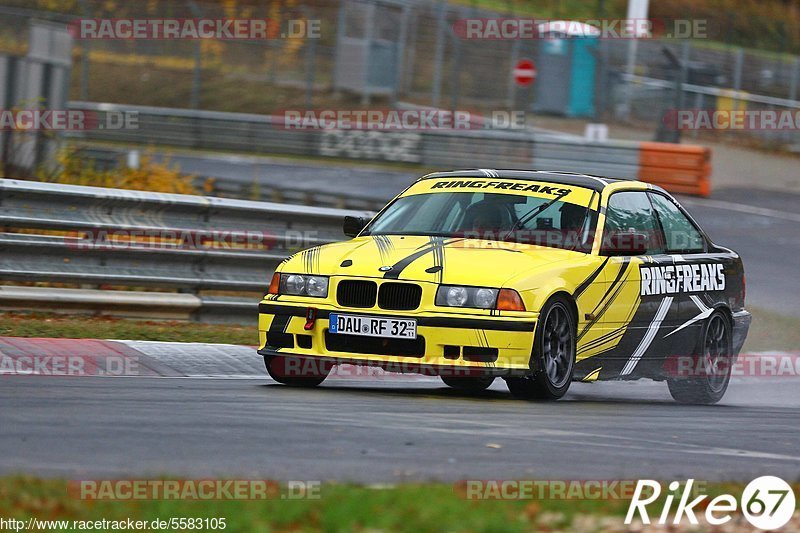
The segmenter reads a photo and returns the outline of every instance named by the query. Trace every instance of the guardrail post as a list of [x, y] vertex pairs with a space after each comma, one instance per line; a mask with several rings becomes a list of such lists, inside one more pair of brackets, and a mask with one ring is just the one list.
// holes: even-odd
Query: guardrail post
[[733, 83], [733, 89], [738, 92], [741, 88], [742, 73], [743, 65], [744, 53], [742, 48], [737, 48], [735, 52], [734, 76]]
[[790, 79], [789, 98], [791, 100], [797, 100], [798, 83], [800, 76], [800, 57], [796, 56], [793, 59], [792, 63]]

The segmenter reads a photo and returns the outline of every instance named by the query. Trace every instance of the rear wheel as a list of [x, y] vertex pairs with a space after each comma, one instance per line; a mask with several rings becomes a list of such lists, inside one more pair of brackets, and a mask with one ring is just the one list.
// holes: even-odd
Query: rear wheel
[[478, 392], [487, 389], [494, 382], [495, 376], [465, 377], [440, 376], [443, 382], [450, 387], [460, 390], [471, 392]]
[[333, 365], [328, 362], [314, 359], [310, 359], [279, 355], [272, 356], [264, 356], [264, 360], [266, 369], [271, 378], [279, 383], [291, 386], [300, 387], [315, 387], [322, 383], [327, 377], [331, 370]]
[[535, 370], [530, 376], [505, 378], [510, 391], [514, 396], [527, 399], [557, 400], [565, 395], [573, 379], [576, 347], [576, 326], [569, 302], [563, 298], [554, 298], [548, 302], [542, 310], [534, 339]]
[[723, 313], [716, 311], [707, 320], [704, 326], [701, 341], [701, 353], [693, 358], [691, 369], [691, 377], [669, 378], [667, 382], [670, 393], [675, 400], [681, 403], [694, 404], [712, 404], [717, 402], [724, 396], [730, 380], [732, 357], [732, 339], [730, 322]]

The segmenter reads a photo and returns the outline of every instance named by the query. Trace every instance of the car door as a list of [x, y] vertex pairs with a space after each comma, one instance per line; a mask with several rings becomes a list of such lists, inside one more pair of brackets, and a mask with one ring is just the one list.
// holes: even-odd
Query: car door
[[610, 363], [603, 374], [614, 368], [622, 377], [650, 374], [652, 365], [662, 366], [663, 359], [671, 353], [671, 332], [678, 318], [678, 303], [671, 289], [671, 275], [668, 267], [674, 260], [665, 252], [663, 231], [646, 191], [624, 191], [613, 192], [607, 202], [605, 223], [603, 232], [604, 246], [613, 233], [629, 233], [644, 236], [647, 250], [639, 254], [629, 253], [623, 248], [608, 251], [611, 267], [608, 271], [608, 308], [604, 315], [605, 329], [611, 334], [616, 334], [620, 340], [609, 355]]
[[707, 239], [690, 218], [684, 213], [673, 199], [659, 192], [652, 191], [648, 193], [665, 237], [665, 250], [672, 260], [678, 280], [676, 299], [678, 303], [678, 311], [675, 328], [670, 333], [673, 344], [673, 353], [679, 356], [693, 354], [701, 334], [704, 321], [713, 311], [720, 298], [724, 298], [724, 291], [726, 287], [726, 266], [730, 269], [732, 262], [729, 254], [709, 252]]

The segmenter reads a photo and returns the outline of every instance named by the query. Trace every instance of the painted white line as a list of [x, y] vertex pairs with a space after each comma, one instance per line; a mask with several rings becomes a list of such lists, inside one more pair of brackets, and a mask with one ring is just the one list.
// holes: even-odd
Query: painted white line
[[725, 201], [715, 200], [696, 200], [683, 198], [681, 202], [684, 204], [709, 207], [717, 209], [728, 210], [742, 213], [781, 219], [796, 222], [800, 222], [800, 214], [778, 210]]

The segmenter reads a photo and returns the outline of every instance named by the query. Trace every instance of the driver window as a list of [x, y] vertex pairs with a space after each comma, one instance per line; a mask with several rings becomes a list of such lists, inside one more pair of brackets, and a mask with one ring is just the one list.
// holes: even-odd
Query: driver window
[[612, 193], [608, 203], [604, 233], [604, 239], [607, 239], [612, 232], [638, 232], [647, 236], [647, 254], [663, 253], [661, 232], [650, 202], [645, 192], [633, 191]]

